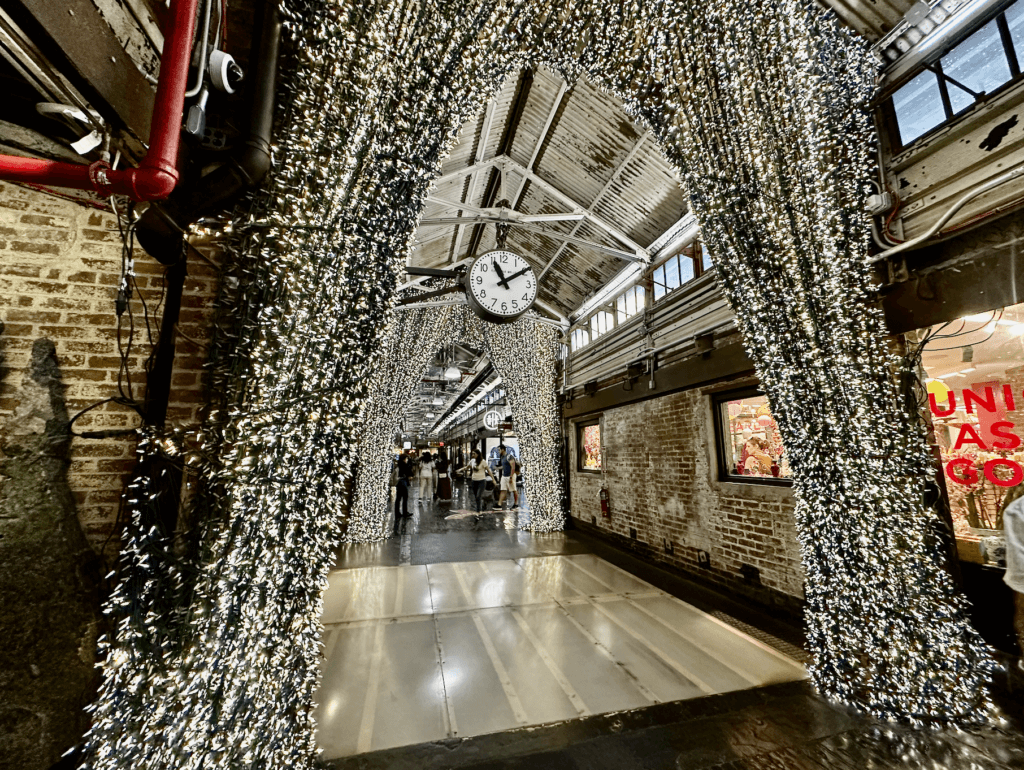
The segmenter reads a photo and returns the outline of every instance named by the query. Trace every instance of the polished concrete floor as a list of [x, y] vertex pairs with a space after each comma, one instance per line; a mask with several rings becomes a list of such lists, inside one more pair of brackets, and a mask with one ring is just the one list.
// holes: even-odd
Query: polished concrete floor
[[325, 663], [317, 716], [324, 767], [339, 770], [570, 768], [629, 770], [847, 770], [887, 768], [1024, 770], [1024, 739], [1020, 724], [1024, 676], [1014, 667], [1000, 675], [994, 690], [1004, 721], [965, 730], [916, 730], [879, 723], [819, 698], [803, 676], [800, 628], [731, 597], [720, 595], [579, 532], [534, 536], [515, 529], [529, 510], [466, 517], [458, 494], [452, 506], [412, 505], [413, 517], [399, 521], [397, 536], [380, 545], [342, 547], [325, 596]]
[[[451, 508], [417, 502], [411, 525], [432, 535], [404, 534], [407, 538], [445, 537], [444, 548], [425, 547], [422, 557], [447, 555], [433, 563], [412, 564], [412, 541], [403, 556], [400, 534], [397, 566], [352, 566], [383, 555], [378, 546], [348, 548], [324, 595], [325, 657], [316, 717], [319, 743], [328, 759], [449, 738], [481, 735], [801, 679], [806, 675], [801, 663], [591, 553], [573, 553], [565, 533], [535, 536], [505, 526], [529, 511], [473, 517]], [[485, 538], [487, 559], [474, 560], [480, 549], [461, 549], [468, 535]], [[438, 528], [474, 519], [474, 531], [436, 532]]]

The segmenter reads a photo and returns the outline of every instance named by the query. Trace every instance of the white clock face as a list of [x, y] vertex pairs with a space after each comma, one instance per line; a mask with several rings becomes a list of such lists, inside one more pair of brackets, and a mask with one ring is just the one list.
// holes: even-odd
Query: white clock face
[[467, 290], [483, 311], [501, 319], [512, 319], [522, 314], [533, 305], [537, 294], [537, 280], [528, 262], [522, 257], [512, 252], [501, 250], [495, 250], [482, 255], [473, 264], [469, 272]]

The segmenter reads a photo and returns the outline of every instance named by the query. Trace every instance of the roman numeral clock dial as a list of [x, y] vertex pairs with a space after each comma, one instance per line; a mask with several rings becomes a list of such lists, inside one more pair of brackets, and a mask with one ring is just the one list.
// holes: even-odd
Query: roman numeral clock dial
[[468, 304], [482, 319], [495, 323], [506, 323], [516, 320], [533, 306], [537, 295], [537, 279], [530, 264], [521, 256], [506, 250], [494, 250], [480, 256], [472, 264], [466, 276], [466, 293]]

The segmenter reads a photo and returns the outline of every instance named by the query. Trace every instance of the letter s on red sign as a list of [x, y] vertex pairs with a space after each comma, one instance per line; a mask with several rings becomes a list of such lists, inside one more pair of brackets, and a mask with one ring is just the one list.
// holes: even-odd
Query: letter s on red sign
[[[945, 467], [946, 473], [948, 478], [956, 483], [963, 485], [970, 485], [976, 483], [979, 478], [972, 460], [965, 458], [957, 458], [947, 463]], [[954, 469], [960, 469], [964, 476], [962, 477], [954, 473]]]
[[991, 424], [990, 430], [992, 435], [1005, 441], [994, 441], [992, 444], [993, 448], [1000, 449], [1015, 449], [1021, 445], [1021, 441], [1020, 437], [1011, 432], [1014, 428], [1013, 423], [1006, 421], [997, 421]]

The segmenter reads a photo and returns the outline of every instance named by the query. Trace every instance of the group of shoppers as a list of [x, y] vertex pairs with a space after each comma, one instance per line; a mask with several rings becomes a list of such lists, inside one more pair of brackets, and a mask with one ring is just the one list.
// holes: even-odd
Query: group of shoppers
[[[412, 516], [408, 510], [409, 491], [416, 478], [418, 482], [420, 506], [427, 500], [451, 500], [452, 494], [450, 462], [445, 451], [442, 447], [435, 455], [426, 449], [418, 458], [410, 454], [400, 454], [393, 468], [391, 482], [396, 489], [395, 504], [395, 519]], [[477, 513], [481, 513], [488, 479], [499, 492], [498, 501], [494, 510], [503, 510], [507, 494], [511, 496], [511, 509], [519, 508], [519, 496], [517, 490], [518, 460], [502, 445], [495, 470], [499, 473], [497, 479], [489, 464], [478, 450], [474, 449], [468, 462], [460, 468], [455, 469], [454, 474], [466, 473], [469, 479]]]

